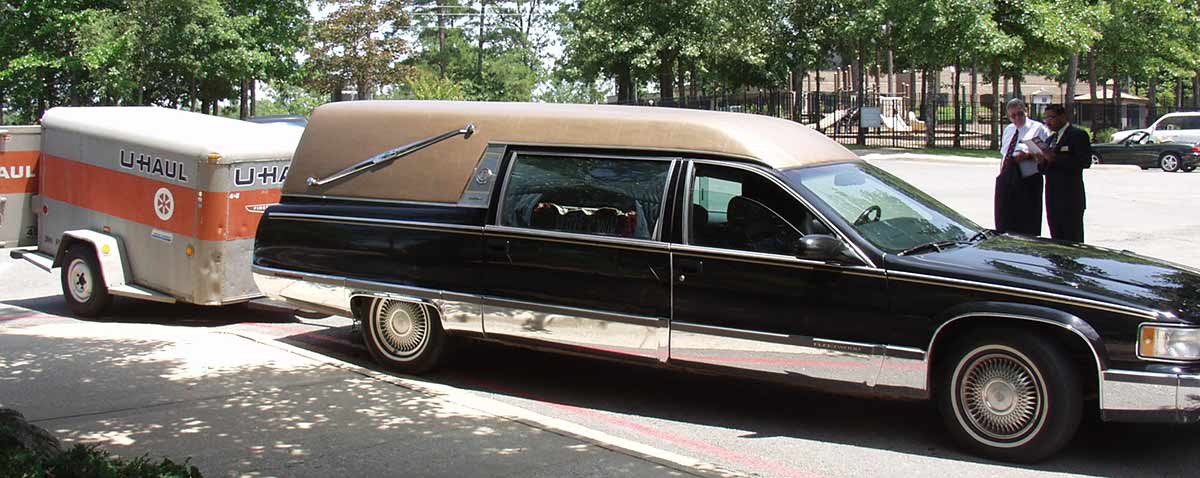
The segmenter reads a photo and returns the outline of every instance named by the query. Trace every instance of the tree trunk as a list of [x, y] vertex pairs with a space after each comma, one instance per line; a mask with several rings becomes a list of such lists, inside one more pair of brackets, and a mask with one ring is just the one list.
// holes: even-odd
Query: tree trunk
[[622, 63], [616, 68], [618, 69], [616, 82], [618, 87], [617, 98], [617, 103], [629, 103], [632, 99], [632, 89], [631, 68], [628, 63]]
[[[1192, 82], [1192, 108], [1200, 109], [1200, 77], [1193, 77]], [[1196, 73], [1200, 74], [1200, 72]]]
[[253, 117], [257, 116], [256, 109], [257, 104], [256, 89], [256, 80], [252, 77], [249, 82], [250, 92], [250, 116]]
[[954, 89], [953, 96], [954, 120], [954, 131], [953, 148], [961, 148], [962, 120], [960, 102], [961, 78], [961, 62], [957, 58], [954, 67], [954, 81], [953, 85]]
[[1013, 93], [1015, 97], [1019, 98], [1024, 99], [1022, 88], [1022, 84], [1023, 80], [1022, 75], [1018, 74], [1014, 74], [1012, 77], [1013, 85]]
[[247, 80], [243, 79], [240, 81], [239, 96], [239, 119], [244, 120], [248, 119], [248, 84]]
[[686, 69], [683, 61], [677, 61], [675, 66], [678, 92], [678, 102], [680, 106], [686, 107], [688, 98], [686, 88]]
[[1112, 94], [1114, 105], [1114, 111], [1117, 116], [1115, 123], [1118, 129], [1125, 129], [1125, 116], [1121, 84], [1119, 79], [1114, 78], [1113, 83], [1114, 85]]
[[483, 75], [483, 39], [486, 10], [486, 0], [480, 0], [480, 14], [479, 19], [478, 42], [477, 67], [476, 78], [482, 85]]
[[887, 54], [888, 80], [888, 92], [889, 96], [896, 96], [894, 79], [894, 57], [893, 50], [889, 48]]
[[927, 106], [926, 115], [926, 147], [931, 148], [936, 147], [937, 114], [936, 114], [938, 98], [940, 71], [935, 71], [932, 69], [926, 69], [923, 76], [927, 78], [926, 82], [928, 89], [924, 95], [928, 98], [925, 102]]
[[999, 58], [995, 58], [991, 67], [992, 79], [992, 107], [991, 122], [990, 149], [995, 150], [999, 149], [1000, 136], [1001, 132], [1000, 128], [1001, 106], [1001, 94], [1000, 87], [1001, 77], [1000, 62]]
[[1066, 81], [1065, 96], [1063, 100], [1063, 104], [1070, 118], [1074, 115], [1074, 98], [1076, 95], [1075, 89], [1078, 78], [1078, 73], [1079, 57], [1078, 53], [1072, 53], [1070, 57]]
[[664, 49], [658, 52], [659, 65], [658, 70], [659, 94], [660, 94], [659, 105], [664, 106], [672, 106], [674, 103], [674, 89], [673, 85], [674, 71], [674, 54], [668, 50]]
[[967, 103], [971, 113], [968, 117], [968, 121], [973, 124], [977, 121], [979, 104], [978, 98], [978, 71], [977, 66], [973, 64], [970, 71], [971, 84], [970, 87], [970, 95]]
[[920, 96], [920, 115], [925, 118], [925, 121], [928, 121], [927, 96], [928, 98], [928, 69], [923, 69], [921, 73]]
[[[1157, 80], [1152, 76], [1149, 82], [1148, 90], [1148, 94], [1150, 101], [1148, 106], [1147, 121], [1153, 121], [1157, 116], [1158, 105], [1156, 100], [1157, 92]], [[1139, 125], [1139, 127], [1146, 126], [1144, 125]]]
[[1094, 52], [1089, 52], [1087, 56], [1090, 97], [1091, 128], [1095, 130], [1099, 128], [1098, 119], [1099, 109], [1099, 105], [1097, 97], [1097, 75], [1095, 67], [1095, 56]]
[[438, 62], [439, 74], [442, 78], [446, 78], [446, 73], [445, 38], [446, 40], [445, 27], [445, 16], [444, 0], [439, 0], [434, 3], [437, 9], [438, 49]]

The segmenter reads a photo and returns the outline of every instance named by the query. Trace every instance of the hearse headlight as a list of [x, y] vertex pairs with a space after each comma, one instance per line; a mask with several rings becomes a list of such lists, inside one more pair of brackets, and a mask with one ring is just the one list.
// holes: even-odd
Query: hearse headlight
[[1140, 357], [1157, 359], [1189, 361], [1194, 360], [1200, 360], [1200, 328], [1154, 325], [1141, 325], [1139, 336], [1138, 353]]

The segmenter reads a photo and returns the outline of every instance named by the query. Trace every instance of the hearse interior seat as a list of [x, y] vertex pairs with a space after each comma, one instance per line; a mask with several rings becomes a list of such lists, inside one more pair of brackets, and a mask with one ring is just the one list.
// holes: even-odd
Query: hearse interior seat
[[639, 217], [635, 211], [623, 211], [617, 208], [607, 206], [603, 207], [591, 207], [565, 206], [550, 202], [541, 202], [536, 205], [531, 216], [530, 225], [534, 228], [567, 232], [593, 233], [623, 237], [633, 237]]

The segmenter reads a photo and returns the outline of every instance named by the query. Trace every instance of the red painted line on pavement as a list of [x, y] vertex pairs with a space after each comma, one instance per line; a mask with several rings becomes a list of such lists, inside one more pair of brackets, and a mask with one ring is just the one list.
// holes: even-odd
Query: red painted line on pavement
[[820, 475], [786, 465], [764, 460], [758, 457], [744, 454], [722, 448], [677, 434], [639, 424], [632, 421], [581, 407], [553, 402], [529, 393], [517, 390], [501, 385], [472, 377], [467, 377], [467, 381], [472, 382], [477, 386], [508, 395], [536, 401], [566, 412], [590, 417], [617, 427], [623, 428], [711, 456], [717, 456], [727, 461], [761, 469], [792, 478], [825, 478]]

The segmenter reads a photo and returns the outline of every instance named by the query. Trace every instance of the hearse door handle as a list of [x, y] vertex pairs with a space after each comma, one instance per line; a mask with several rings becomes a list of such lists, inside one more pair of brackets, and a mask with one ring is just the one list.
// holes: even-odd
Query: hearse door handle
[[698, 259], [679, 259], [678, 282], [684, 282], [688, 275], [694, 275], [702, 273], [703, 269], [703, 261]]

